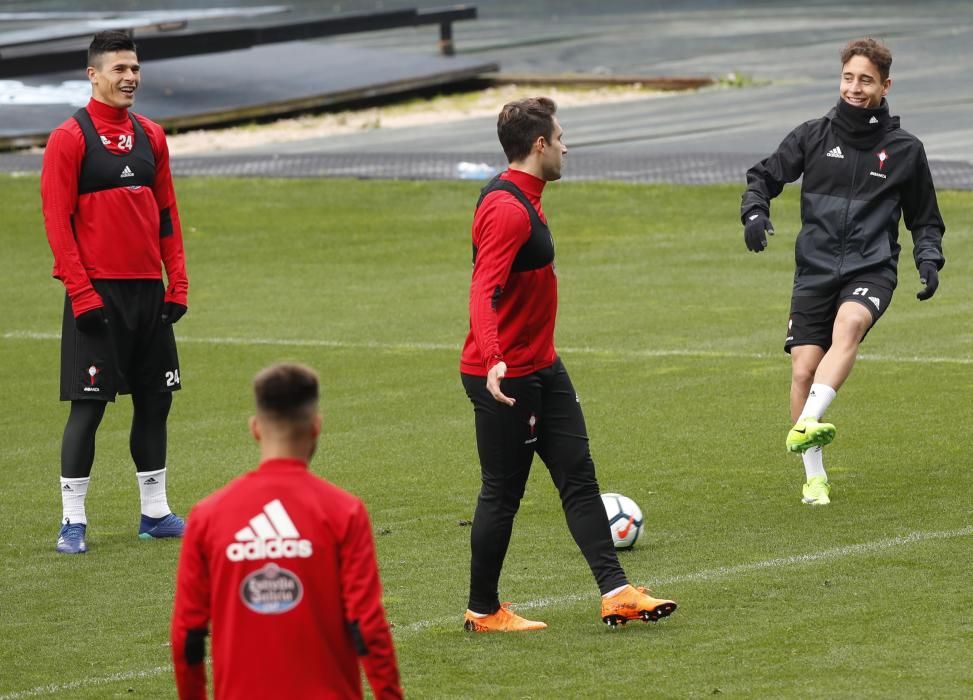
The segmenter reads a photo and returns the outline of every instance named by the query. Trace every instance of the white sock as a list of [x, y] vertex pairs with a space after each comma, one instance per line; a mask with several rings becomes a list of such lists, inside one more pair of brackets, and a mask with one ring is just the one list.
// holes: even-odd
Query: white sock
[[62, 523], [87, 524], [85, 508], [85, 503], [90, 477], [80, 478], [68, 478], [60, 477], [60, 483], [62, 502]]
[[148, 472], [137, 472], [136, 476], [139, 484], [141, 504], [141, 513], [152, 518], [161, 518], [171, 513], [166, 494], [166, 468], [160, 470]]
[[629, 584], [625, 584], [610, 591], [602, 595], [603, 598], [608, 598], [613, 596], [619, 593], [629, 586]]
[[467, 609], [467, 615], [468, 613], [471, 617], [478, 618], [482, 618], [487, 616], [487, 614], [477, 613]]
[[802, 456], [806, 474], [807, 481], [814, 477], [822, 477], [827, 481], [827, 476], [823, 464], [823, 447], [819, 445], [811, 448], [803, 452]]
[[827, 385], [814, 383], [811, 386], [808, 398], [802, 411], [801, 417], [811, 417], [818, 421], [822, 417], [832, 402], [836, 395], [836, 390]]

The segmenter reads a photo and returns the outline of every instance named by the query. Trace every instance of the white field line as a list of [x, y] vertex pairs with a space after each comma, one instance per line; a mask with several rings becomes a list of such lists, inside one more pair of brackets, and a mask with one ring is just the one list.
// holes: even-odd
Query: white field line
[[[973, 535], [973, 525], [963, 528], [945, 531], [913, 532], [905, 535], [835, 548], [814, 553], [796, 555], [738, 565], [719, 567], [683, 574], [678, 574], [653, 580], [653, 584], [664, 586], [681, 583], [707, 582], [758, 571], [779, 569], [791, 566], [833, 560], [858, 555], [867, 555], [902, 546], [933, 540], [951, 539]], [[122, 672], [103, 677], [51, 684], [0, 696], [0, 700], [16, 700], [55, 694], [77, 689], [110, 684], [114, 682], [152, 677], [172, 672], [172, 665], [167, 665], [141, 671]], [[398, 639], [420, 633], [428, 629], [451, 626], [460, 629], [461, 614], [397, 625], [394, 630], [394, 637]], [[595, 597], [591, 591], [583, 594], [571, 594], [534, 600], [516, 606], [522, 609], [539, 608], [591, 599]]]
[[110, 684], [116, 682], [154, 677], [166, 673], [172, 673], [172, 665], [166, 665], [140, 671], [121, 672], [98, 678], [90, 678], [64, 683], [53, 683], [48, 685], [36, 687], [30, 690], [20, 691], [0, 696], [0, 700], [14, 700], [58, 694], [80, 689]]
[[[656, 586], [665, 586], [681, 583], [705, 582], [727, 578], [740, 574], [845, 558], [850, 556], [871, 554], [896, 547], [930, 540], [958, 538], [973, 535], [973, 525], [963, 528], [945, 531], [914, 532], [901, 536], [841, 547], [814, 553], [796, 555], [744, 564], [714, 568], [685, 574], [679, 574], [653, 579], [651, 583]], [[431, 628], [460, 625], [461, 615], [433, 619], [395, 626], [395, 637], [400, 638]], [[514, 607], [518, 609], [542, 608], [562, 604], [595, 599], [593, 591], [580, 594], [569, 594], [518, 603]]]
[[[355, 341], [316, 339], [292, 339], [245, 337], [207, 337], [179, 336], [178, 343], [213, 345], [307, 347], [316, 347], [340, 349], [365, 349], [395, 351], [448, 351], [457, 353], [462, 349], [459, 344], [442, 343]], [[625, 350], [584, 346], [580, 347], [560, 347], [559, 352], [565, 355], [602, 355], [621, 358], [694, 357], [713, 359], [761, 359], [780, 358], [782, 353], [755, 353], [684, 349], [659, 349]], [[966, 365], [973, 364], [973, 357], [923, 356], [905, 356], [862, 353], [858, 359], [864, 361], [925, 364], [953, 364]], [[3, 340], [60, 340], [60, 333], [25, 331], [10, 331], [2, 334]]]

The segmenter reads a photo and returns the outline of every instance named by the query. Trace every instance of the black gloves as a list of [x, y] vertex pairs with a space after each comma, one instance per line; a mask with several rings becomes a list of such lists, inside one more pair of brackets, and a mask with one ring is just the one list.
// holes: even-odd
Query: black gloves
[[95, 333], [100, 332], [106, 329], [108, 324], [108, 319], [102, 306], [82, 313], [75, 318], [76, 328], [83, 333]]
[[926, 286], [916, 294], [918, 300], [929, 300], [936, 292], [939, 285], [938, 267], [933, 263], [925, 262], [920, 264], [919, 269], [920, 282]]
[[763, 251], [768, 245], [767, 234], [774, 235], [774, 230], [768, 215], [758, 209], [753, 209], [744, 216], [744, 236], [746, 245], [749, 251], [758, 253]]
[[187, 311], [187, 307], [184, 305], [172, 302], [165, 302], [163, 308], [161, 316], [163, 323], [170, 324], [176, 323]]
[[[78, 330], [85, 333], [93, 333], [106, 329], [108, 325], [108, 319], [103, 306], [87, 311], [76, 317], [75, 322]], [[187, 311], [187, 306], [167, 301], [163, 306], [161, 317], [163, 323], [171, 324], [177, 322]]]

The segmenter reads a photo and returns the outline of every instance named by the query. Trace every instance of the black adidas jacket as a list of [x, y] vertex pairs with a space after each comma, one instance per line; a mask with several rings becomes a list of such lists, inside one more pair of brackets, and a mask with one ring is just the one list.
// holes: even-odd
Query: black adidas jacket
[[792, 131], [773, 154], [747, 171], [747, 189], [742, 198], [742, 216], [756, 209], [769, 214], [770, 200], [780, 194], [785, 184], [804, 176], [801, 195], [802, 226], [795, 245], [796, 263], [794, 293], [810, 295], [865, 272], [875, 280], [884, 280], [892, 289], [897, 285], [898, 225], [901, 217], [913, 236], [915, 267], [927, 261], [943, 267], [942, 238], [945, 231], [923, 145], [916, 137], [899, 127], [899, 117], [892, 117], [886, 134], [871, 151], [860, 151], [841, 141], [831, 124], [836, 112], [833, 108], [825, 117], [805, 122]]

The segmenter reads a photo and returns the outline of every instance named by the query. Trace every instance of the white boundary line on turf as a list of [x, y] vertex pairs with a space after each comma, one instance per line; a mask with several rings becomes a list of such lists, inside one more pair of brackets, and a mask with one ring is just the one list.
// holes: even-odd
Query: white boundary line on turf
[[[207, 337], [179, 336], [178, 343], [214, 345], [305, 347], [316, 347], [340, 349], [367, 349], [397, 351], [452, 351], [458, 353], [461, 349], [460, 344], [407, 342], [345, 341], [336, 340], [227, 337]], [[585, 346], [581, 347], [562, 347], [559, 352], [566, 355], [602, 355], [625, 358], [686, 357], [740, 359], [766, 359], [782, 357], [782, 353], [757, 353], [680, 349], [661, 349], [623, 350]], [[901, 356], [864, 353], [858, 359], [864, 361], [925, 364], [953, 364], [966, 365], [973, 364], [973, 357], [919, 356]], [[9, 331], [2, 335], [3, 340], [60, 340], [60, 333], [25, 331]]]
[[[713, 568], [685, 574], [679, 574], [657, 579], [654, 583], [658, 585], [667, 585], [688, 582], [703, 582], [731, 577], [738, 574], [831, 560], [857, 555], [867, 555], [896, 547], [930, 540], [949, 539], [973, 535], [973, 526], [953, 530], [924, 532], [918, 531], [895, 537], [839, 547], [814, 553], [802, 554], [743, 564]], [[53, 694], [65, 691], [107, 684], [119, 681], [152, 677], [173, 671], [171, 664], [142, 671], [123, 672], [99, 678], [92, 678], [60, 684], [51, 684], [0, 696], [0, 700], [16, 700]], [[459, 628], [461, 616], [457, 615], [395, 626], [393, 635], [396, 639], [419, 633], [431, 628], [453, 626]], [[526, 609], [547, 607], [553, 605], [592, 599], [594, 594], [572, 594], [529, 601], [516, 607]]]
[[37, 687], [29, 690], [16, 692], [0, 696], [0, 700], [20, 700], [24, 698], [36, 697], [107, 684], [122, 681], [153, 677], [168, 672], [172, 672], [172, 665], [167, 665], [141, 671], [133, 671], [121, 672], [98, 678], [90, 678], [64, 683], [56, 683]]
[[[867, 555], [896, 547], [930, 540], [949, 539], [973, 535], [973, 525], [963, 528], [945, 531], [913, 532], [906, 535], [839, 547], [819, 552], [778, 558], [745, 564], [713, 568], [686, 574], [680, 574], [653, 579], [652, 584], [662, 586], [690, 582], [703, 582], [731, 577], [738, 574], [831, 560], [857, 555]], [[395, 638], [421, 632], [430, 628], [460, 625], [461, 615], [422, 621], [396, 626], [394, 632]], [[571, 594], [529, 601], [514, 605], [520, 609], [542, 608], [554, 605], [594, 599], [595, 595], [590, 592], [583, 594]]]

